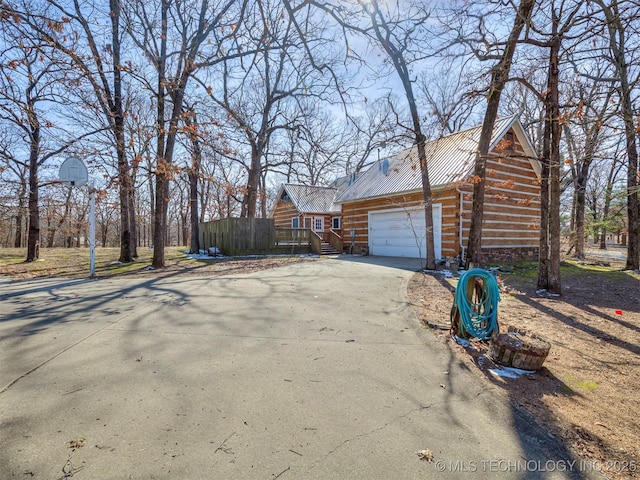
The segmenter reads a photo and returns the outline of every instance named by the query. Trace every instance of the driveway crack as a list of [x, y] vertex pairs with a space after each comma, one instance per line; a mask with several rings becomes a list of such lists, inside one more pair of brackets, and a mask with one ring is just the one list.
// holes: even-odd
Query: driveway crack
[[306, 471], [309, 471], [316, 467], [321, 462], [325, 460], [348, 444], [354, 441], [376, 433], [383, 430], [398, 421], [405, 418], [414, 413], [428, 409], [442, 402], [437, 402], [430, 405], [422, 405], [416, 408], [413, 408], [400, 415], [394, 417], [380, 426], [363, 433], [354, 436], [343, 441], [328, 452], [321, 458], [315, 461]]
[[77, 341], [59, 351], [21, 375], [12, 381], [0, 390], [0, 394], [3, 394], [19, 381], [54, 360], [58, 357], [96, 335], [112, 327], [122, 320], [130, 316], [134, 313], [139, 313], [139, 312], [150, 308], [152, 306], [146, 306], [134, 312], [130, 312], [126, 313], [116, 320], [116, 321], [108, 323], [99, 328]]

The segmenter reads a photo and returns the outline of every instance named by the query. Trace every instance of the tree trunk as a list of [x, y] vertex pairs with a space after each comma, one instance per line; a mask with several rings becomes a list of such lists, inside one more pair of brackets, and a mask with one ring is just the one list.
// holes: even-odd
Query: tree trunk
[[101, 232], [101, 244], [104, 249], [106, 247], [108, 232], [108, 226], [105, 224], [104, 223], [100, 230]]
[[186, 211], [185, 211], [184, 215], [181, 215], [182, 239], [181, 245], [186, 246], [190, 246], [189, 232], [190, 230], [190, 217]]
[[[538, 288], [543, 288], [554, 294], [561, 295], [560, 262], [560, 140], [561, 135], [559, 101], [559, 55], [561, 43], [561, 37], [558, 33], [558, 26], [559, 20], [554, 9], [552, 13], [552, 38], [550, 44], [549, 66], [547, 88], [545, 96], [546, 113], [545, 124], [545, 151], [543, 155], [548, 161], [548, 171], [549, 175], [548, 192], [548, 262], [545, 266], [546, 274], [543, 270], [541, 258], [538, 280]], [[541, 251], [542, 249], [542, 233], [541, 235]]]
[[[581, 251], [577, 243], [577, 218], [579, 185], [578, 173], [580, 170], [576, 167], [578, 163], [577, 159], [578, 155], [573, 136], [569, 127], [569, 123], [564, 124], [568, 158], [573, 160], [571, 167], [571, 171], [574, 189], [573, 189], [569, 231], [569, 246], [566, 252], [567, 255], [570, 255], [572, 251], [576, 251], [575, 256], [579, 258], [580, 252]], [[583, 203], [584, 201], [584, 191], [583, 193]], [[581, 245], [585, 245], [583, 241]], [[584, 212], [584, 207], [581, 211]]]
[[[574, 160], [571, 170], [573, 178], [574, 191], [573, 198], [573, 205], [570, 228], [572, 244], [575, 248], [575, 258], [584, 259], [585, 255], [585, 240], [588, 236], [585, 229], [586, 188], [590, 177], [590, 169], [600, 143], [601, 131], [613, 93], [610, 88], [603, 100], [601, 110], [596, 111], [597, 115], [588, 129], [584, 123], [581, 126], [584, 133], [584, 148], [582, 156], [578, 162], [578, 151], [575, 147], [575, 142], [568, 122], [564, 123], [564, 130], [569, 158]], [[592, 97], [583, 102], [586, 104], [591, 104]], [[589, 110], [596, 110], [592, 106], [588, 106]]]
[[[373, 28], [377, 39], [393, 63], [396, 71], [403, 85], [412, 121], [412, 132], [416, 144], [421, 173], [422, 192], [424, 205], [426, 244], [426, 256], [425, 269], [434, 270], [436, 266], [433, 220], [433, 207], [431, 189], [428, 169], [426, 147], [426, 138], [421, 129], [421, 118], [419, 114], [413, 91], [410, 69], [403, 54], [402, 49], [392, 42], [391, 28], [386, 22], [377, 2], [371, 2], [370, 7], [364, 7], [371, 19]], [[524, 0], [533, 2], [535, 0]]]
[[[426, 143], [426, 139], [420, 130], [419, 122], [417, 125], [416, 137], [419, 159], [421, 167], [422, 187], [426, 232], [426, 256], [425, 269], [434, 271], [436, 267], [433, 218], [433, 206], [429, 175], [427, 164]], [[416, 129], [417, 108], [411, 113], [414, 118], [414, 129]]]
[[154, 230], [153, 240], [154, 248], [152, 265], [156, 268], [160, 268], [164, 267], [164, 262], [165, 238], [167, 229], [166, 224], [167, 215], [166, 214], [166, 208], [168, 200], [168, 180], [165, 173], [156, 172], [155, 205]]
[[636, 140], [636, 133], [630, 95], [630, 91], [627, 87], [624, 91], [623, 103], [626, 144], [626, 149], [628, 161], [627, 174], [627, 206], [628, 228], [629, 233], [628, 238], [626, 269], [631, 270], [640, 270], [640, 203], [638, 195], [638, 156]]
[[110, 0], [111, 28], [111, 46], [113, 54], [113, 101], [111, 105], [111, 113], [114, 130], [118, 168], [120, 211], [120, 253], [119, 262], [128, 263], [133, 262], [132, 251], [132, 239], [129, 198], [131, 187], [129, 165], [126, 157], [125, 142], [124, 119], [122, 100], [122, 86], [120, 56], [120, 36], [119, 32], [120, 10], [120, 0]]
[[210, 194], [211, 190], [211, 182], [206, 180], [205, 184], [201, 187], [203, 190], [199, 197], [200, 206], [199, 217], [199, 222], [204, 223], [206, 217], [206, 213], [207, 205], [209, 205]]
[[576, 215], [577, 193], [577, 188], [574, 180], [574, 191], [572, 197], [572, 203], [570, 221], [570, 225], [569, 229], [570, 231], [570, 235], [569, 246], [566, 252], [567, 255], [570, 255], [572, 251], [576, 248]]
[[485, 112], [474, 170], [473, 189], [473, 200], [466, 263], [467, 268], [472, 263], [479, 266], [482, 262], [481, 250], [482, 246], [482, 230], [487, 156], [496, 119], [502, 91], [509, 77], [513, 57], [518, 39], [524, 26], [528, 21], [536, 0], [521, 0], [515, 17], [513, 26], [500, 61], [493, 69], [487, 101], [487, 107]]
[[199, 197], [198, 199], [199, 176], [197, 173], [192, 171], [189, 175], [190, 197], [190, 214], [191, 230], [190, 249], [190, 253], [194, 253], [196, 254], [200, 252], [199, 231], [199, 217], [198, 206]]
[[266, 190], [266, 176], [267, 174], [265, 170], [261, 176], [260, 188], [260, 192], [259, 197], [261, 208], [261, 218], [267, 218], [268, 215], [267, 210], [267, 203], [266, 199], [267, 195]]
[[541, 185], [540, 208], [540, 223], [539, 252], [538, 273], [537, 288], [547, 290], [549, 287], [548, 279], [549, 275], [549, 184], [550, 142], [551, 131], [550, 127], [548, 107], [545, 117], [543, 137], [543, 145], [541, 159]]
[[[65, 207], [62, 215], [57, 225], [49, 229], [48, 236], [48, 240], [47, 244], [50, 248], [54, 245], [55, 235], [56, 232], [62, 229], [65, 224], [69, 214], [71, 207], [72, 186], [69, 186], [67, 192], [65, 199]], [[71, 230], [67, 229], [68, 232], [64, 239], [63, 245], [69, 248], [72, 246], [72, 239]], [[64, 236], [64, 229], [62, 233]]]
[[40, 242], [39, 195], [39, 179], [38, 179], [40, 140], [40, 125], [35, 115], [30, 115], [31, 129], [29, 166], [29, 195], [28, 199], [29, 219], [29, 223], [27, 243], [27, 253], [26, 262], [32, 262], [39, 259]]
[[18, 203], [17, 210], [15, 218], [16, 223], [15, 228], [14, 248], [22, 248], [23, 230], [23, 224], [25, 201], [25, 197], [27, 189], [26, 179], [21, 175], [21, 180], [20, 187], [18, 195]]
[[[199, 230], [199, 182], [202, 159], [202, 152], [197, 128], [198, 128], [197, 118], [194, 111], [190, 110], [191, 115], [187, 115], [185, 120], [187, 124], [192, 147], [192, 165], [188, 172], [189, 189], [190, 223], [191, 236], [190, 241], [190, 253], [195, 254], [200, 253]], [[193, 115], [193, 121], [190, 119]]]
[[602, 226], [599, 244], [599, 249], [602, 250], [607, 250], [606, 241], [606, 239], [608, 232], [604, 225]]
[[19, 205], [18, 210], [15, 216], [15, 221], [14, 244], [14, 248], [21, 248], [22, 244], [22, 226], [23, 220], [21, 211], [21, 207]]
[[555, 114], [552, 121], [552, 140], [551, 161], [549, 169], [549, 197], [550, 201], [549, 216], [549, 242], [550, 246], [549, 259], [549, 292], [560, 295], [562, 293], [560, 268], [561, 264], [560, 253], [561, 226], [560, 219], [560, 141], [561, 131], [559, 123], [559, 110], [557, 100], [558, 85], [557, 64], [558, 56], [556, 51], [555, 60], [556, 72], [554, 76], [554, 84], [556, 101], [554, 110]]
[[161, 25], [160, 54], [157, 65], [158, 81], [156, 125], [157, 130], [156, 149], [156, 190], [153, 240], [154, 246], [152, 266], [156, 268], [164, 268], [164, 239], [166, 232], [166, 204], [164, 200], [168, 201], [168, 188], [167, 169], [165, 163], [165, 100], [166, 90], [165, 81], [167, 54], [168, 12], [170, 0], [161, 0]]
[[137, 245], [138, 247], [138, 224], [136, 216], [135, 193], [135, 189], [133, 186], [133, 179], [130, 177], [129, 199], [129, 220], [131, 236], [131, 255], [133, 259], [138, 258]]
[[246, 194], [243, 199], [241, 217], [252, 218], [256, 218], [256, 212], [258, 193], [258, 187], [260, 179], [261, 167], [261, 161], [262, 150], [260, 145], [258, 145], [259, 141], [253, 141], [251, 149], [251, 165], [248, 173], [247, 190]]
[[[614, 180], [616, 176], [616, 165], [613, 161], [607, 179], [607, 184], [605, 192], [605, 197], [603, 207], [603, 212], [602, 214], [603, 222], [605, 225], [609, 215], [612, 197], [613, 195], [613, 188]], [[606, 230], [603, 226], [603, 234], [601, 237], [600, 249], [605, 250], [607, 249], [606, 244]]]
[[575, 242], [575, 257], [582, 260], [585, 256], [585, 208], [586, 204], [585, 193], [585, 186], [581, 185], [580, 178], [577, 183], [577, 189], [575, 193], [576, 204], [575, 211], [575, 228], [574, 232]]
[[640, 201], [638, 195], [638, 153], [636, 141], [636, 130], [634, 122], [634, 109], [631, 94], [631, 85], [629, 79], [629, 65], [626, 59], [626, 36], [617, 0], [606, 3], [601, 0], [595, 1], [601, 7], [607, 22], [606, 26], [609, 34], [609, 46], [612, 56], [612, 62], [618, 74], [619, 82], [620, 102], [625, 128], [626, 150], [628, 162], [627, 171], [627, 202], [628, 236], [626, 269], [635, 270], [640, 269]]
[[147, 235], [148, 239], [147, 246], [151, 246], [155, 238], [155, 216], [156, 206], [155, 208], [156, 197], [154, 185], [154, 180], [153, 173], [150, 171], [147, 178], [148, 183], [149, 197], [150, 213], [148, 225], [148, 230]]

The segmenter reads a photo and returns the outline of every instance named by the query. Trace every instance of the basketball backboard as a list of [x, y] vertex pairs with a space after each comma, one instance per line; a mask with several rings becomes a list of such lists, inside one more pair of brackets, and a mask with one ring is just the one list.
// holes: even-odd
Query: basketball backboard
[[83, 161], [77, 157], [71, 156], [66, 159], [60, 167], [59, 176], [59, 180], [63, 182], [67, 182], [74, 186], [80, 186], [88, 182], [88, 171]]

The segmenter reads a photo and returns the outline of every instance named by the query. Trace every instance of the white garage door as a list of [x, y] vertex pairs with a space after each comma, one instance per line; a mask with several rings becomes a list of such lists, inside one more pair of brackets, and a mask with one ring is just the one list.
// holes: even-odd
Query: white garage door
[[[401, 208], [369, 212], [369, 246], [371, 255], [417, 258], [426, 258], [426, 237], [424, 208], [420, 207], [406, 209]], [[435, 251], [436, 260], [441, 258], [441, 221], [442, 217], [440, 204], [433, 204], [433, 211]]]

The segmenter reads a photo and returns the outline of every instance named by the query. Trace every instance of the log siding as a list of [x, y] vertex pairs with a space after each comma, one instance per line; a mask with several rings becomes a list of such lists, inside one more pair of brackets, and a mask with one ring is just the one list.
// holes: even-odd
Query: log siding
[[294, 216], [300, 218], [300, 216], [292, 201], [289, 200], [287, 201], [280, 199], [276, 205], [273, 215], [274, 220], [276, 228], [291, 228], [291, 220]]
[[[540, 185], [539, 179], [529, 159], [524, 157], [524, 151], [520, 143], [516, 141], [509, 150], [509, 156], [502, 155], [494, 150], [487, 164], [487, 182], [484, 207], [482, 248], [485, 261], [536, 257], [539, 237]], [[472, 203], [472, 183], [467, 180], [436, 189], [432, 192], [432, 202], [442, 206], [442, 236], [441, 241], [443, 257], [459, 257], [467, 245]], [[388, 196], [347, 201], [342, 204], [342, 222], [345, 250], [357, 253], [368, 247], [368, 212], [396, 208], [409, 208], [424, 205], [421, 191], [411, 191]]]

